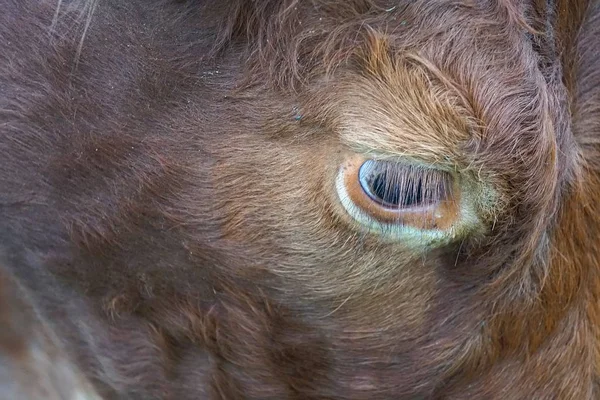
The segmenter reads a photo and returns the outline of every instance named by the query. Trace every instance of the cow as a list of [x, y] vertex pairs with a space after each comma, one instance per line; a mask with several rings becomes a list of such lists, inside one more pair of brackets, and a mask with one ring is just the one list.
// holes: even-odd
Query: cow
[[149, 400], [186, 399], [321, 400], [599, 399], [600, 391], [600, 0], [0, 0], [0, 399], [132, 399]]

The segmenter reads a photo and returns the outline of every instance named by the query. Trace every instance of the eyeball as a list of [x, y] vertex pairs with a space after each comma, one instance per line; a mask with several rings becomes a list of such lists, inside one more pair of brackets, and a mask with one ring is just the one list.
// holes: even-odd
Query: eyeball
[[450, 172], [408, 162], [387, 160], [367, 159], [360, 157], [353, 157], [340, 168], [336, 183], [337, 192], [342, 204], [351, 217], [370, 229], [385, 233], [419, 233], [441, 237], [452, 231], [459, 217], [460, 205], [460, 194], [456, 187], [455, 179]]

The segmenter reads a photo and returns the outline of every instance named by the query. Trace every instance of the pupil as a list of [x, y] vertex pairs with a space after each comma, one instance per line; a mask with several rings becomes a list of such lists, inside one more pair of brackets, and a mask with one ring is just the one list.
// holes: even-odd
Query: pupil
[[[418, 206], [427, 203], [433, 203], [444, 198], [445, 176], [438, 171], [423, 169], [385, 161], [368, 160], [360, 167], [359, 178], [361, 186], [367, 195], [374, 201], [384, 206], [392, 208], [406, 208]], [[436, 174], [438, 179], [430, 179]]]
[[401, 194], [401, 190], [399, 184], [390, 184], [390, 183], [387, 177], [387, 173], [383, 172], [376, 175], [369, 184], [372, 193], [380, 202], [385, 203], [392, 205], [398, 205], [400, 201]]
[[400, 183], [389, 180], [387, 172], [383, 172], [374, 176], [369, 183], [370, 189], [367, 193], [370, 191], [375, 200], [387, 205], [406, 207], [416, 206], [423, 203], [423, 185], [421, 179], [409, 179], [404, 188], [402, 188]]

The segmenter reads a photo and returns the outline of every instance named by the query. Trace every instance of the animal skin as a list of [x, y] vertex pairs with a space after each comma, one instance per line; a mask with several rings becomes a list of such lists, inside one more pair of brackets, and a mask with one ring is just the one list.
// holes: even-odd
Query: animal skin
[[[0, 0], [0, 400], [232, 399], [375, 400], [571, 400], [600, 399], [600, 0]], [[383, 174], [382, 164], [403, 186], [422, 181], [425, 192], [402, 197], [394, 210], [376, 204], [377, 186], [368, 198], [361, 190]], [[363, 182], [352, 171], [367, 160], [375, 160]], [[413, 207], [426, 193], [436, 209]]]

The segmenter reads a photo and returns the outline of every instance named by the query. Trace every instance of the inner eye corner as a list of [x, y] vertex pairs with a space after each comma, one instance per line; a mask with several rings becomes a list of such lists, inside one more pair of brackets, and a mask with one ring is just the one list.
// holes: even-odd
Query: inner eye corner
[[353, 158], [347, 162], [341, 171], [343, 175], [343, 184], [351, 203], [375, 222], [403, 226], [409, 226], [421, 230], [446, 230], [452, 227], [458, 218], [459, 210], [459, 191], [456, 187], [456, 177], [447, 171], [404, 161], [357, 158]]

